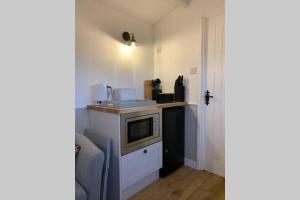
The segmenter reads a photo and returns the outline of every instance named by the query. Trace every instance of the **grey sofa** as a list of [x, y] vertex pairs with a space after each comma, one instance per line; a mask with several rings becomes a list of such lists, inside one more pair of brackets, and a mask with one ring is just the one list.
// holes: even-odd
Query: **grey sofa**
[[85, 129], [84, 131], [84, 135], [87, 137], [103, 151], [105, 155], [105, 157], [102, 175], [101, 185], [100, 200], [107, 200], [107, 191], [109, 170], [110, 166], [110, 162], [111, 148], [112, 142], [111, 138], [99, 133], [95, 130], [91, 129]]
[[102, 175], [103, 168], [105, 157], [104, 152], [85, 136], [80, 134], [75, 134], [75, 143], [81, 146], [80, 152], [75, 159], [75, 200], [100, 200], [100, 195]]

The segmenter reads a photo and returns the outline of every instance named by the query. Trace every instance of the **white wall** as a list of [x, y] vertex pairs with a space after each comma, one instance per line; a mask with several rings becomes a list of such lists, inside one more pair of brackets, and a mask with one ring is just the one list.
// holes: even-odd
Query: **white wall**
[[[154, 27], [150, 24], [121, 12], [117, 11], [106, 6], [97, 0], [76, 0], [76, 59], [75, 76], [76, 80], [75, 91], [76, 96], [75, 103], [76, 107], [86, 106], [90, 101], [90, 86], [98, 82], [102, 82], [117, 87], [133, 87], [137, 89], [138, 98], [143, 98], [143, 84], [145, 79], [153, 79], [154, 70], [153, 57]], [[124, 31], [134, 32], [137, 40], [141, 45], [136, 48], [129, 56], [122, 51], [121, 45], [123, 40], [121, 36]]]
[[[202, 17], [206, 15], [216, 14], [224, 12], [224, 0], [192, 0], [190, 5], [187, 8], [179, 7], [172, 12], [158, 23], [155, 26], [155, 38], [154, 59], [155, 67], [154, 76], [161, 79], [164, 92], [173, 92], [175, 81], [178, 75], [182, 74], [187, 78], [186, 83], [186, 101], [189, 103], [196, 104], [198, 103], [200, 70], [201, 63]], [[190, 74], [190, 68], [197, 68], [197, 74]]]

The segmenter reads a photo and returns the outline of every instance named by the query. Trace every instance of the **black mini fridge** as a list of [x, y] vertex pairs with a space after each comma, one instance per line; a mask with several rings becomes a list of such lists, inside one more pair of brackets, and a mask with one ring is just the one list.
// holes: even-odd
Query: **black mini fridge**
[[174, 107], [170, 108], [166, 108], [162, 110], [162, 131], [163, 153], [163, 167], [159, 170], [160, 177], [164, 177], [168, 175], [180, 167], [184, 164], [184, 149], [185, 127], [184, 128], [185, 120], [185, 112], [184, 107]]

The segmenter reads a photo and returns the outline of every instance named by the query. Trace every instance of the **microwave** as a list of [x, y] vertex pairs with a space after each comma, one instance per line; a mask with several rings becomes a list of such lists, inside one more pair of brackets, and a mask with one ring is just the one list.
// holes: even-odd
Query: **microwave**
[[161, 127], [161, 109], [153, 109], [151, 110], [122, 114], [121, 115], [121, 128], [120, 132], [121, 136], [121, 154], [124, 155], [139, 149], [158, 142], [162, 140]]

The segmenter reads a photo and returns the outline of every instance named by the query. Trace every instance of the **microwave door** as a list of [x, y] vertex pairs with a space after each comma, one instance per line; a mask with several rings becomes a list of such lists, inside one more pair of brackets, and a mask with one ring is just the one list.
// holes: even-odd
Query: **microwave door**
[[121, 137], [120, 135], [121, 143], [121, 154], [124, 155], [131, 152], [136, 150], [142, 148], [160, 141], [162, 137], [160, 132], [161, 126], [161, 120], [160, 115], [161, 117], [161, 111], [157, 109], [154, 110], [131, 113], [121, 115], [121, 131], [120, 129]]
[[129, 145], [145, 141], [146, 140], [149, 138], [153, 137], [153, 117], [146, 117], [148, 118], [137, 119], [127, 122], [127, 136], [126, 141], [127, 139], [127, 145]]

